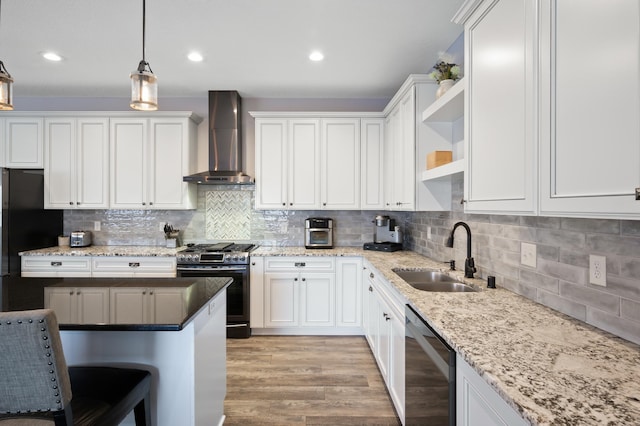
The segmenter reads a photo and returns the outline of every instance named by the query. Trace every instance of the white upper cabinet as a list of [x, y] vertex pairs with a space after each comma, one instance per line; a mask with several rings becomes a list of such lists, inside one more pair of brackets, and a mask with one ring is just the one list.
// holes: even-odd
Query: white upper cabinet
[[384, 209], [384, 150], [384, 119], [381, 118], [361, 119], [361, 139], [362, 141], [360, 149], [361, 160], [360, 167], [361, 172], [360, 183], [360, 195], [361, 193], [360, 208], [363, 210], [380, 210]]
[[417, 184], [421, 177], [425, 162], [427, 153], [433, 150], [428, 138], [433, 133], [422, 121], [422, 113], [435, 99], [436, 84], [428, 75], [410, 75], [384, 110], [385, 120], [384, 162], [385, 196], [385, 209], [390, 210], [402, 210], [406, 211], [423, 210], [442, 210], [432, 192], [432, 188]]
[[537, 85], [536, 38], [536, 9], [534, 0], [517, 1], [503, 0], [483, 1], [465, 23], [465, 62], [467, 86], [465, 93], [465, 161], [465, 212], [537, 214], [537, 148], [536, 131], [537, 103], [535, 90]]
[[44, 204], [45, 208], [60, 209], [103, 209], [109, 207], [109, 194], [108, 190], [109, 178], [109, 119], [104, 117], [81, 118], [65, 117], [45, 118], [45, 156], [44, 173], [45, 183]]
[[157, 118], [112, 118], [110, 126], [110, 154], [111, 168], [110, 204], [111, 208], [131, 209], [194, 209], [196, 205], [196, 186], [183, 182], [181, 177], [195, 172], [196, 158], [196, 126], [190, 117], [167, 117]]
[[540, 214], [548, 215], [606, 218], [639, 219], [640, 203], [635, 194], [640, 185], [640, 22], [640, 3], [636, 0], [619, 0], [614, 3], [598, 0], [543, 0], [541, 6], [541, 54], [542, 62], [540, 131], [541, 177]]
[[17, 117], [6, 117], [4, 120], [3, 148], [4, 156], [4, 167], [11, 168], [22, 168], [39, 169], [43, 168], [43, 118], [32, 116]]
[[288, 121], [288, 133], [290, 137], [288, 147], [289, 156], [288, 197], [287, 207], [291, 209], [320, 209], [320, 122], [316, 119], [296, 119]]
[[360, 205], [360, 164], [361, 160], [360, 119], [327, 119], [322, 121], [321, 168], [321, 201], [323, 209], [338, 210], [358, 209]]
[[287, 147], [288, 143], [287, 128], [287, 119], [256, 118], [255, 123], [255, 150], [256, 184], [255, 205], [256, 209], [286, 209], [288, 204], [287, 184], [288, 174], [288, 166]]
[[347, 114], [341, 113], [251, 112], [255, 119], [256, 161], [256, 209], [328, 210], [379, 209], [383, 199], [381, 170], [383, 134], [383, 123], [379, 113], [377, 119], [371, 115], [362, 118], [359, 113]]

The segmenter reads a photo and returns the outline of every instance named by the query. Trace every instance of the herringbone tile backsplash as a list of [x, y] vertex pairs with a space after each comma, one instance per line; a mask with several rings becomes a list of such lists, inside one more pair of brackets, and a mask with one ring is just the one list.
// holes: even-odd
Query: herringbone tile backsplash
[[210, 240], [247, 240], [251, 239], [251, 192], [247, 191], [206, 191], [205, 232], [206, 238]]

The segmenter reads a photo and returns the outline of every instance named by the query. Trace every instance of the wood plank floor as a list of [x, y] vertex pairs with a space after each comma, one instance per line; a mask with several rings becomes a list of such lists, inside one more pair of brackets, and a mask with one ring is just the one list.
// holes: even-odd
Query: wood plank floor
[[400, 424], [374, 359], [364, 337], [356, 336], [253, 336], [248, 339], [227, 339], [227, 394], [225, 402], [226, 426], [239, 425], [396, 425]]

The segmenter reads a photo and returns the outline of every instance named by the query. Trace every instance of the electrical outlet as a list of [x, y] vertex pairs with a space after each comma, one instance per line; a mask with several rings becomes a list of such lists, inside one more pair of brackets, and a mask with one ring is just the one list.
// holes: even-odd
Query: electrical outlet
[[94, 231], [100, 231], [101, 229], [101, 222], [99, 221], [94, 221], [93, 224], [94, 224], [93, 229], [94, 227]]
[[531, 243], [521, 242], [521, 264], [534, 268], [536, 268], [537, 262], [537, 246]]
[[430, 240], [431, 240], [432, 233], [431, 230], [431, 226], [428, 226], [427, 229], [427, 239]]
[[589, 282], [592, 284], [602, 286], [606, 286], [606, 256], [590, 255], [589, 258]]

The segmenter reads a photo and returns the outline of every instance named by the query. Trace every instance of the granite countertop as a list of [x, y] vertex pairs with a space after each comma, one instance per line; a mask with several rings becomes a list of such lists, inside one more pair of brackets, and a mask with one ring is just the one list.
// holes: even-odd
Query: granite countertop
[[148, 256], [153, 257], [175, 257], [177, 252], [186, 247], [171, 248], [167, 248], [160, 246], [92, 246], [85, 247], [56, 246], [20, 252], [19, 256], [131, 256], [144, 257]]
[[367, 251], [354, 247], [348, 247], [320, 250], [310, 250], [299, 247], [259, 247], [251, 256], [362, 256], [390, 282], [443, 338], [527, 421], [535, 425], [640, 425], [640, 347], [504, 289], [487, 289], [485, 280], [464, 279], [462, 271], [449, 272], [460, 280], [479, 287], [480, 291], [473, 293], [444, 293], [424, 292], [414, 289], [393, 272], [394, 268], [426, 268], [447, 271], [447, 266], [413, 252], [403, 251], [391, 253]]

